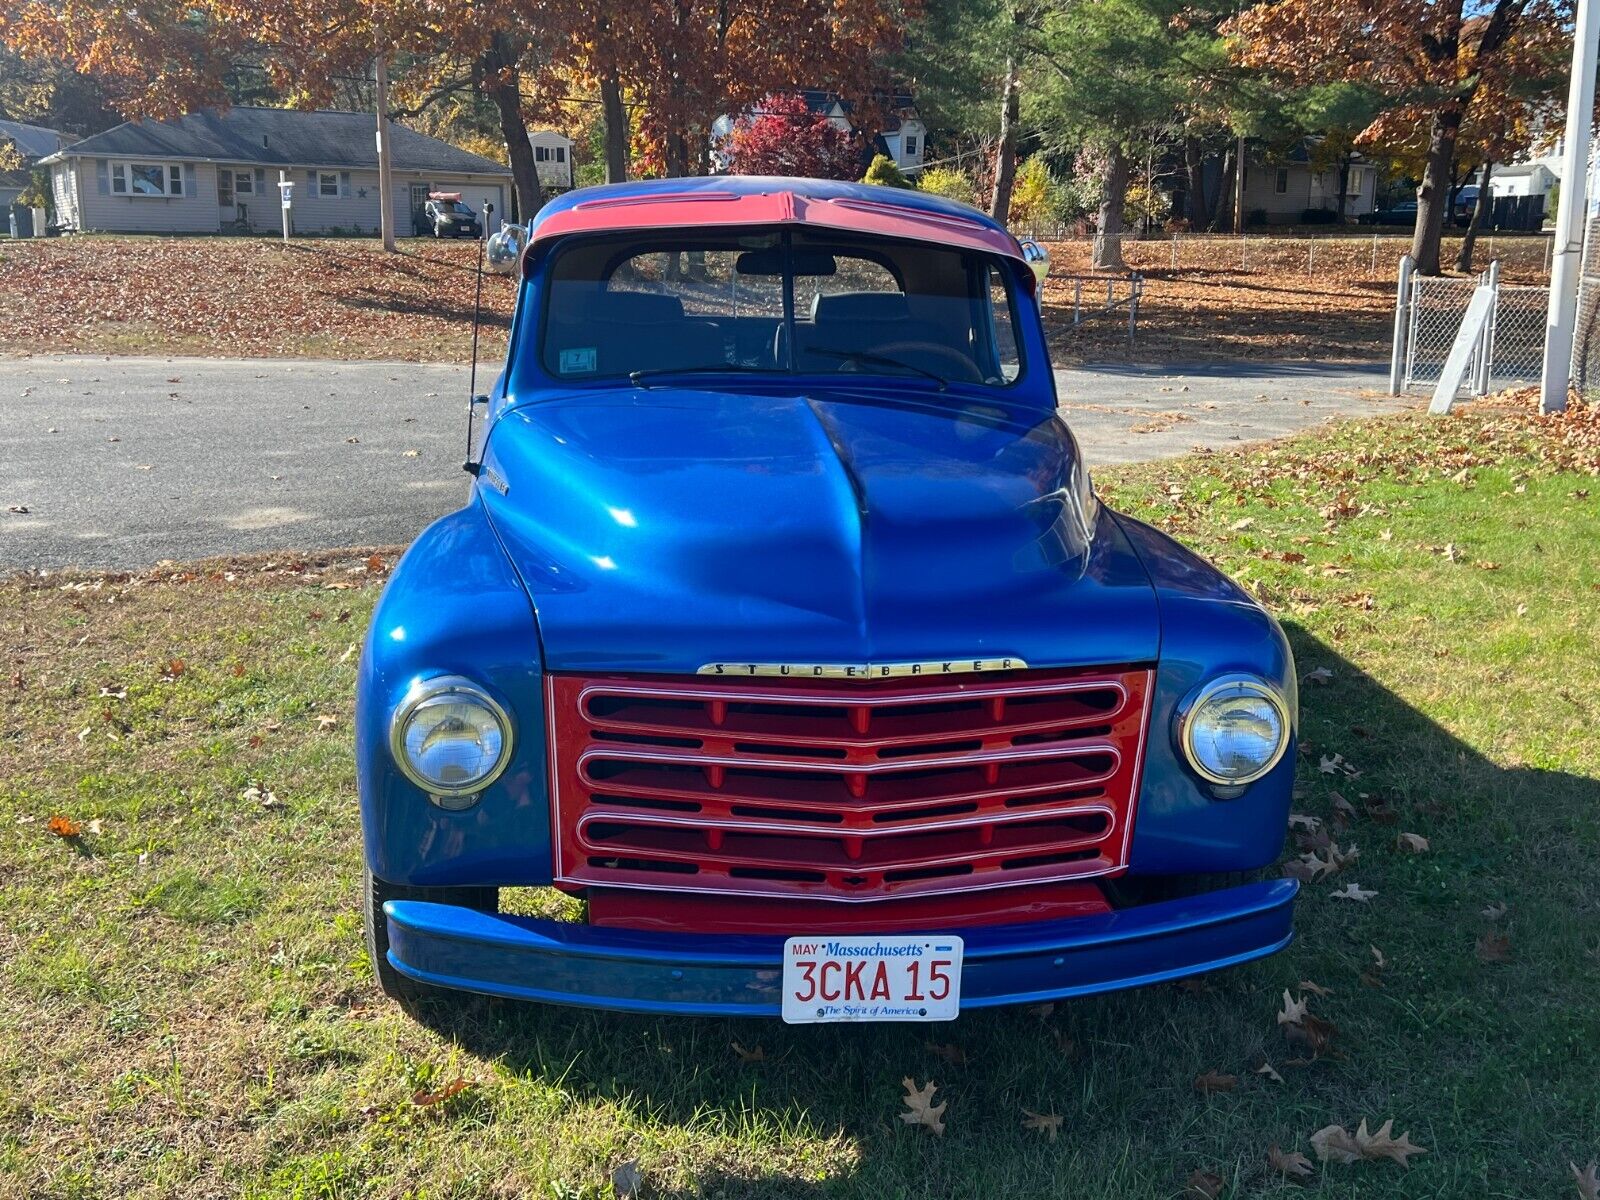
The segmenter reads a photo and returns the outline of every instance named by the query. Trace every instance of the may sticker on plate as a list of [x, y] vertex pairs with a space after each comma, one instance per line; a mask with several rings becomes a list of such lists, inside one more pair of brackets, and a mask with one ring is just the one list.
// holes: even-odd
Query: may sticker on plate
[[933, 935], [897, 936], [821, 936], [789, 938], [784, 944], [782, 1018], [789, 1023], [856, 1021], [949, 1021], [958, 1015], [964, 941], [960, 937]]

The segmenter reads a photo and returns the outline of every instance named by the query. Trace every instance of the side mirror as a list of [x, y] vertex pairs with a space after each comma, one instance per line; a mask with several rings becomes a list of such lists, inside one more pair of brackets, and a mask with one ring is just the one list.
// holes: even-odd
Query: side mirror
[[486, 264], [489, 271], [496, 274], [509, 275], [515, 273], [528, 241], [528, 235], [525, 227], [518, 225], [508, 225], [488, 238], [486, 249]]
[[1044, 247], [1034, 240], [1025, 240], [1020, 243], [1024, 261], [1032, 268], [1037, 280], [1041, 283], [1048, 277], [1051, 263], [1049, 253]]

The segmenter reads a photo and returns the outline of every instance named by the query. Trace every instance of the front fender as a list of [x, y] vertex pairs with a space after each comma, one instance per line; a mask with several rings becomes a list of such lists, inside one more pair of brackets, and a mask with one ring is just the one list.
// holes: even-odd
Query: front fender
[[[375, 875], [391, 883], [421, 886], [547, 884], [550, 877], [550, 830], [542, 658], [534, 609], [475, 496], [468, 506], [436, 521], [421, 534], [398, 563], [374, 613], [360, 663], [356, 709], [356, 749], [366, 862]], [[512, 763], [471, 809], [461, 812], [442, 811], [396, 769], [388, 747], [391, 714], [416, 679], [438, 674], [460, 674], [484, 685], [504, 703], [513, 723]]]
[[[1161, 652], [1154, 692], [1130, 862], [1131, 874], [1229, 872], [1259, 868], [1274, 862], [1282, 848], [1292, 796], [1297, 752], [1298, 714], [1297, 682], [1291, 649], [1277, 621], [1238, 586], [1204, 560], [1154, 528], [1117, 513], [1115, 517], [1150, 574], [1161, 616]], [[1277, 686], [1287, 699], [1292, 720], [1289, 747], [1277, 766], [1233, 800], [1218, 800], [1187, 764], [1173, 737], [1176, 710], [1196, 685], [1231, 670], [1253, 674]]]

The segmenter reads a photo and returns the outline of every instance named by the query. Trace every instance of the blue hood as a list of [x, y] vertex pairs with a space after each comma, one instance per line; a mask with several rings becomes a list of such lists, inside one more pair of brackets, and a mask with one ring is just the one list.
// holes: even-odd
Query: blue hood
[[690, 672], [709, 662], [873, 663], [1014, 657], [1034, 667], [1154, 661], [1160, 647], [1155, 595], [1143, 568], [1114, 520], [1100, 520], [1090, 541], [1068, 497], [1079, 451], [1059, 420], [969, 404], [949, 394], [924, 401], [830, 391], [827, 399], [675, 389], [582, 392], [509, 409], [492, 427], [478, 492], [534, 602], [548, 670]]

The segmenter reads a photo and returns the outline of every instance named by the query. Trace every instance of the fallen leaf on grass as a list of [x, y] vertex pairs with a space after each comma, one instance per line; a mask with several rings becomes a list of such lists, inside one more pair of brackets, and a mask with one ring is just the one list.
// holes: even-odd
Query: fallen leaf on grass
[[1254, 518], [1249, 517], [1245, 517], [1234, 522], [1229, 528], [1233, 531], [1244, 531], [1249, 529], [1254, 523]]
[[748, 1063], [760, 1061], [764, 1061], [766, 1057], [762, 1046], [758, 1044], [747, 1050], [738, 1040], [730, 1043], [732, 1048], [741, 1061]]
[[942, 1136], [945, 1130], [943, 1116], [948, 1100], [933, 1106], [932, 1099], [938, 1085], [932, 1080], [922, 1089], [917, 1088], [912, 1077], [906, 1077], [901, 1081], [906, 1092], [903, 1102], [909, 1110], [900, 1114], [902, 1122], [912, 1125], [926, 1125], [935, 1135]]
[[1304, 677], [1305, 681], [1320, 685], [1325, 685], [1333, 678], [1333, 672], [1327, 667], [1318, 667], [1307, 673]]
[[1486, 932], [1476, 942], [1476, 954], [1480, 961], [1487, 963], [1499, 963], [1511, 961], [1511, 942], [1508, 935], [1495, 932]]
[[369, 573], [382, 573], [385, 569], [385, 563], [381, 556], [374, 554], [367, 558], [364, 565]]
[[967, 1060], [965, 1053], [959, 1046], [953, 1043], [945, 1044], [930, 1043], [925, 1043], [925, 1048], [930, 1052], [954, 1065], [964, 1065]]
[[1426, 853], [1430, 851], [1430, 844], [1427, 838], [1415, 833], [1403, 832], [1397, 836], [1397, 845], [1401, 848], [1417, 854]]
[[416, 1090], [412, 1097], [412, 1103], [418, 1107], [431, 1107], [445, 1102], [474, 1086], [475, 1081], [463, 1078], [458, 1078], [434, 1092], [425, 1088]]
[[1265, 1062], [1255, 1070], [1257, 1074], [1265, 1075], [1274, 1082], [1281, 1084], [1284, 1082], [1283, 1078], [1270, 1062]]
[[1039, 1114], [1023, 1108], [1024, 1117], [1021, 1123], [1024, 1129], [1035, 1130], [1046, 1134], [1052, 1143], [1056, 1141], [1064, 1119], [1058, 1114]]
[[1361, 771], [1348, 762], [1341, 754], [1336, 753], [1330, 756], [1321, 756], [1319, 760], [1319, 772], [1328, 775], [1343, 775], [1349, 777], [1355, 777], [1360, 775]]
[[170, 682], [183, 675], [186, 669], [186, 663], [181, 659], [174, 658], [168, 662], [161, 675], [162, 681]]
[[1321, 823], [1320, 819], [1312, 815], [1291, 813], [1288, 819], [1288, 829], [1302, 829], [1309, 832], [1316, 832], [1320, 827]]
[[1289, 992], [1286, 988], [1283, 992], [1283, 1010], [1277, 1014], [1277, 1021], [1279, 1025], [1290, 1025], [1299, 1024], [1309, 1012], [1305, 1000], [1292, 998]]
[[1491, 921], [1496, 921], [1505, 916], [1509, 907], [1502, 901], [1495, 901], [1480, 910], [1483, 917]]
[[1362, 889], [1358, 883], [1353, 882], [1346, 885], [1343, 889], [1331, 893], [1331, 897], [1365, 903], [1378, 894], [1375, 890]]
[[64, 839], [71, 839], [79, 837], [83, 831], [83, 826], [78, 822], [68, 817], [60, 815], [53, 815], [48, 819], [47, 826], [48, 831], [55, 836]]
[[1388, 964], [1385, 956], [1381, 950], [1374, 945], [1368, 945], [1374, 960], [1374, 968], [1378, 970], [1386, 969]]
[[1330, 1125], [1311, 1135], [1311, 1142], [1320, 1161], [1350, 1164], [1366, 1159], [1387, 1159], [1403, 1166], [1409, 1166], [1408, 1158], [1413, 1155], [1427, 1153], [1427, 1149], [1411, 1144], [1408, 1132], [1395, 1139], [1391, 1132], [1393, 1120], [1388, 1120], [1375, 1132], [1368, 1132], [1367, 1121], [1363, 1119], [1354, 1135], [1340, 1125]]
[[1286, 1026], [1284, 1032], [1288, 1041], [1301, 1043], [1311, 1050], [1313, 1057], [1342, 1057], [1333, 1049], [1333, 1043], [1338, 1033], [1338, 1025], [1307, 1012], [1300, 1022]]
[[1055, 1007], [1054, 1003], [1047, 1002], [1025, 1006], [1023, 1011], [1028, 1015], [1041, 1020], [1046, 1020], [1053, 1014]]
[[1314, 981], [1303, 979], [1298, 984], [1299, 989], [1303, 992], [1309, 992], [1320, 997], [1326, 997], [1332, 994], [1332, 990], [1316, 983]]
[[1216, 1200], [1225, 1185], [1225, 1181], [1214, 1173], [1198, 1169], [1191, 1173], [1186, 1182], [1184, 1196], [1187, 1200]]
[[1592, 1160], [1582, 1172], [1576, 1164], [1569, 1161], [1569, 1166], [1575, 1179], [1581, 1200], [1600, 1200], [1600, 1164]]
[[1308, 1178], [1314, 1173], [1309, 1159], [1303, 1154], [1297, 1151], [1283, 1152], [1275, 1142], [1269, 1149], [1267, 1159], [1269, 1168], [1286, 1178], [1303, 1179]]
[[339, 724], [339, 719], [336, 715], [330, 714], [319, 714], [316, 719], [319, 729], [324, 730], [330, 729], [335, 727]]
[[254, 803], [265, 809], [273, 809], [282, 807], [282, 803], [271, 790], [265, 788], [259, 784], [252, 782], [239, 795], [239, 799], [248, 803]]
[[1204, 1095], [1209, 1095], [1215, 1093], [1235, 1091], [1238, 1084], [1238, 1077], [1212, 1070], [1199, 1075], [1194, 1081], [1194, 1089]]
[[1349, 1164], [1360, 1161], [1362, 1152], [1353, 1135], [1340, 1125], [1329, 1125], [1312, 1134], [1310, 1140], [1319, 1161]]

